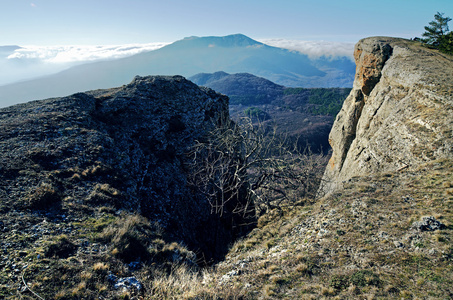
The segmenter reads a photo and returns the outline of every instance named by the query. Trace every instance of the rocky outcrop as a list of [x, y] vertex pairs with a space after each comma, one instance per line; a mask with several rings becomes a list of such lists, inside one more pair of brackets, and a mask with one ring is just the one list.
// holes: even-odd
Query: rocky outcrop
[[424, 162], [445, 157], [453, 157], [453, 141], [452, 137], [453, 119], [453, 58], [449, 56], [427, 48], [416, 42], [401, 39], [382, 37], [374, 37], [360, 40], [355, 47], [356, 73], [352, 91], [345, 101], [341, 110], [337, 116], [329, 137], [333, 153], [325, 172], [322, 192], [331, 192], [341, 188], [342, 183], [352, 177], [377, 172], [390, 172], [414, 167]]
[[228, 98], [207, 88], [201, 88], [180, 76], [170, 77], [137, 77], [129, 84], [118, 88], [80, 93], [66, 97], [31, 102], [0, 109], [0, 209], [5, 212], [13, 209], [27, 211], [57, 209], [66, 214], [90, 213], [99, 209], [118, 212], [122, 210], [137, 212], [158, 224], [177, 241], [181, 241], [195, 251], [201, 252], [205, 259], [218, 258], [239, 232], [236, 225], [243, 222], [240, 216], [225, 213], [222, 217], [213, 214], [208, 200], [199, 194], [187, 184], [189, 158], [186, 153], [195, 142], [228, 118]]

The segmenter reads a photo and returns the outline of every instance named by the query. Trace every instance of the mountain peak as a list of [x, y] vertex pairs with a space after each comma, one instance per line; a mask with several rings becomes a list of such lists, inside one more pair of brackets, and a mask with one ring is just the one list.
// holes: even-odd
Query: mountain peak
[[184, 43], [185, 46], [189, 42], [195, 45], [203, 46], [216, 47], [236, 47], [259, 46], [264, 46], [264, 44], [250, 38], [243, 34], [231, 34], [233, 35], [221, 36], [213, 36], [201, 37], [193, 36], [187, 37], [172, 44], [179, 44]]
[[220, 38], [224, 41], [235, 45], [240, 46], [261, 45], [265, 45], [261, 43], [246, 36], [247, 35], [239, 34], [231, 34], [233, 35], [228, 35]]

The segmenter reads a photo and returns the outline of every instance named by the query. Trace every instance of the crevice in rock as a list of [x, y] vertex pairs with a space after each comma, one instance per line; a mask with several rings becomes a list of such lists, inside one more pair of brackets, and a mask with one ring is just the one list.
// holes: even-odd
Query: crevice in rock
[[352, 113], [354, 117], [352, 119], [351, 129], [346, 135], [344, 145], [344, 150], [341, 156], [339, 171], [342, 169], [351, 145], [356, 137], [357, 125], [361, 115], [365, 103], [364, 100], [364, 96], [361, 90], [354, 90], [355, 94], [354, 97], [355, 101], [353, 111]]

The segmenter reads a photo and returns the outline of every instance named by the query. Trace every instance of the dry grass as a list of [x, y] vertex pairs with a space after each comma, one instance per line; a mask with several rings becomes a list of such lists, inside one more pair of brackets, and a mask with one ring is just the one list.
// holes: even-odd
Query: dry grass
[[[242, 299], [242, 294], [240, 287], [218, 284], [215, 273], [207, 269], [200, 272], [196, 272], [184, 265], [174, 266], [170, 274], [164, 274], [151, 278], [142, 278], [143, 282], [145, 282], [145, 287], [147, 291], [146, 295], [143, 299], [230, 299]], [[147, 272], [141, 272], [145, 274]], [[151, 272], [156, 272], [155, 270]]]
[[103, 262], [98, 262], [93, 265], [93, 270], [97, 272], [101, 272], [106, 271], [109, 269], [109, 265]]
[[[448, 299], [453, 285], [453, 199], [451, 195], [453, 176], [453, 161], [441, 160], [420, 166], [419, 170], [375, 175], [351, 180], [342, 192], [314, 201], [303, 201], [307, 205], [270, 211], [259, 219], [257, 227], [245, 238], [235, 243], [224, 261], [207, 269], [200, 269], [188, 263], [195, 258], [184, 246], [167, 239], [160, 228], [141, 216], [132, 214], [112, 215], [107, 208], [99, 208], [99, 216], [73, 222], [74, 230], [66, 235], [49, 236], [37, 246], [15, 253], [14, 260], [26, 262], [28, 266], [23, 272], [24, 279], [33, 290], [46, 299], [164, 299], [418, 299]], [[116, 291], [107, 279], [109, 274], [121, 277], [135, 276], [145, 286], [142, 291]], [[33, 299], [29, 292], [14, 288], [14, 295], [4, 284], [12, 270], [6, 267], [0, 275], [0, 299]], [[412, 224], [425, 216], [433, 216], [446, 226], [441, 230], [423, 232], [412, 229]], [[80, 245], [80, 239], [108, 246], [105, 250], [98, 252], [79, 252], [72, 245]], [[141, 267], [136, 270], [129, 269], [127, 263], [135, 260], [138, 256], [147, 258], [140, 261]], [[27, 243], [30, 238], [18, 232], [13, 233], [15, 241]]]
[[[224, 263], [219, 264], [213, 276], [218, 278], [236, 269], [241, 275], [228, 277], [229, 285], [248, 284], [250, 288], [242, 290], [244, 299], [267, 298], [299, 299], [322, 298], [354, 299], [394, 298], [449, 298], [448, 292], [453, 283], [452, 267], [453, 249], [450, 245], [453, 238], [453, 202], [445, 197], [453, 178], [452, 161], [440, 160], [421, 166], [418, 171], [376, 175], [352, 180], [340, 193], [321, 199], [317, 203], [281, 212], [272, 212], [260, 218], [258, 226], [247, 238], [236, 243]], [[433, 216], [447, 226], [443, 230], [420, 232], [410, 228], [413, 223], [425, 216]]]
[[56, 187], [49, 183], [43, 182], [23, 200], [26, 207], [38, 209], [44, 209], [51, 205], [52, 205], [61, 201], [61, 196]]

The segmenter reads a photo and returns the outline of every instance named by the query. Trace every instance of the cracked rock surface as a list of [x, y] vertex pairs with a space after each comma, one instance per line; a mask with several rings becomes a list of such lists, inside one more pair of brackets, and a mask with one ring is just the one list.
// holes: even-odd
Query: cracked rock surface
[[223, 219], [211, 213], [211, 208], [206, 198], [191, 190], [187, 183], [188, 170], [187, 165], [189, 159], [187, 153], [196, 140], [220, 124], [228, 117], [228, 98], [207, 88], [201, 88], [180, 76], [157, 76], [137, 77], [129, 84], [117, 88], [79, 93], [67, 97], [35, 101], [0, 109], [0, 211], [5, 212], [12, 210], [28, 212], [56, 210], [60, 215], [72, 216], [79, 214], [85, 215], [101, 207], [105, 210], [116, 211], [122, 210], [136, 212], [157, 223], [167, 232], [171, 232], [175, 239], [203, 253], [208, 260], [219, 255], [234, 237], [231, 227], [233, 217], [227, 216]]
[[377, 171], [383, 172], [415, 167], [421, 164], [437, 159], [452, 157], [453, 97], [453, 61], [452, 57], [424, 47], [419, 43], [402, 39], [382, 37], [374, 37], [360, 40], [355, 47], [356, 75], [353, 88], [336, 119], [328, 139], [334, 153], [325, 172], [325, 181], [324, 192], [332, 192], [340, 188], [343, 182], [354, 176], [366, 175]]

